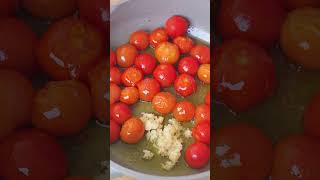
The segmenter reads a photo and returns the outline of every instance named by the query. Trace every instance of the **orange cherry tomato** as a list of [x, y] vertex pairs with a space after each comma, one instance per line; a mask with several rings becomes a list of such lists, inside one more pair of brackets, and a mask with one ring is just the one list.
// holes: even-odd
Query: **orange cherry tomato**
[[1, 139], [12, 131], [16, 128], [25, 125], [29, 124], [31, 121], [31, 116], [33, 96], [34, 92], [31, 82], [21, 75], [21, 74], [14, 71], [4, 70], [0, 70], [0, 97], [1, 101], [0, 106], [0, 139]]
[[146, 32], [142, 30], [138, 30], [140, 31], [133, 32], [131, 35], [129, 40], [130, 44], [134, 45], [138, 50], [142, 50], [147, 48], [149, 45], [149, 34]]
[[246, 179], [265, 180], [271, 171], [273, 158], [273, 149], [271, 140], [266, 137], [261, 130], [257, 129], [257, 128], [245, 123], [233, 123], [235, 124], [228, 125], [214, 133], [213, 140], [214, 144], [215, 154], [213, 157], [213, 164], [210, 166], [216, 171], [213, 175], [214, 179], [242, 180], [244, 178]]
[[286, 5], [287, 8], [291, 10], [299, 8], [308, 7], [312, 7], [319, 8], [320, 6], [320, 1], [318, 0], [283, 0], [285, 5]]
[[185, 53], [189, 53], [191, 50], [193, 46], [193, 40], [190, 38], [186, 36], [179, 36], [177, 37], [172, 41], [179, 47], [180, 53], [184, 54]]
[[176, 104], [176, 97], [171, 94], [172, 93], [166, 92], [159, 92], [153, 97], [152, 104], [153, 109], [160, 113], [164, 115], [168, 114], [172, 112]]
[[311, 8], [304, 8], [298, 9], [293, 11], [289, 13], [283, 25], [281, 36], [281, 46], [285, 54], [292, 60], [296, 63], [310, 69], [320, 69], [320, 62], [317, 60], [320, 55], [320, 40], [318, 37], [318, 31], [320, 31], [320, 24], [318, 21], [320, 17], [320, 13], [319, 9]]
[[115, 122], [115, 121], [111, 119], [110, 122], [110, 144], [112, 144], [116, 142], [120, 137], [120, 125]]
[[36, 59], [34, 51], [38, 42], [36, 35], [28, 25], [22, 21], [12, 18], [2, 18], [0, 22], [0, 68], [13, 69], [28, 75], [30, 75], [34, 73], [36, 69]]
[[168, 36], [166, 32], [163, 28], [158, 28], [151, 32], [151, 33], [149, 37], [150, 44], [153, 48], [157, 47], [160, 43], [168, 41]]
[[71, 15], [76, 11], [77, 5], [77, 0], [22, 0], [23, 7], [33, 16], [48, 19], [55, 19], [60, 18]]
[[168, 42], [162, 42], [156, 47], [155, 52], [155, 56], [159, 63], [164, 64], [174, 64], [179, 60], [180, 54], [178, 47], [178, 46], [172, 43]]
[[120, 97], [121, 91], [120, 87], [116, 84], [114, 83], [110, 83], [110, 104], [113, 104], [119, 101]]
[[[304, 180], [314, 180], [320, 178], [319, 166], [319, 162], [320, 144], [318, 140], [311, 137], [306, 136], [302, 135], [295, 135], [286, 138], [280, 141], [277, 145], [275, 149], [274, 157], [274, 161], [272, 171], [272, 180], [295, 180], [299, 179]], [[268, 159], [265, 155], [261, 155], [266, 158], [262, 162]], [[252, 147], [252, 145], [249, 146]]]
[[1, 0], [0, 3], [0, 16], [7, 16], [15, 14], [17, 12], [19, 8], [19, 0]]
[[210, 121], [210, 106], [206, 104], [200, 104], [202, 105], [198, 105], [196, 108], [196, 109], [195, 113], [194, 118], [197, 124], [198, 123], [199, 123], [203, 121]]
[[210, 64], [201, 64], [199, 67], [197, 74], [199, 79], [206, 84], [210, 84]]
[[173, 110], [173, 114], [174, 118], [178, 120], [183, 122], [192, 120], [194, 116], [196, 107], [190, 102], [188, 101], [183, 101], [176, 103], [176, 104]]
[[0, 147], [0, 177], [4, 179], [13, 180], [59, 180], [63, 179], [67, 176], [68, 172], [68, 161], [63, 149], [56, 139], [44, 133], [38, 129], [25, 129], [13, 133], [1, 142]]
[[206, 94], [205, 99], [205, 104], [209, 105], [210, 107], [210, 91]]
[[69, 17], [59, 21], [50, 26], [48, 30], [44, 35], [41, 40], [37, 50], [38, 61], [43, 70], [51, 77], [56, 80], [79, 79], [84, 79], [87, 75], [88, 71], [94, 67], [101, 59], [101, 57], [105, 50], [105, 42], [103, 34], [95, 27], [85, 22], [73, 17]]
[[160, 92], [160, 85], [158, 81], [152, 78], [146, 78], [139, 82], [137, 85], [139, 92], [139, 96], [142, 101], [152, 101], [153, 97], [158, 93]]
[[142, 121], [139, 118], [133, 117], [129, 119], [123, 124], [123, 125], [121, 129], [120, 136], [122, 141], [129, 144], [135, 144], [137, 143], [143, 138], [145, 129], [144, 130], [144, 125]]
[[48, 82], [45, 87], [39, 90], [36, 95], [34, 102], [32, 116], [32, 121], [35, 127], [42, 129], [51, 134], [58, 136], [62, 136], [73, 135], [80, 132], [84, 128], [85, 128], [88, 122], [91, 117], [91, 99], [89, 90], [83, 83], [73, 80], [66, 81], [56, 81]]
[[320, 106], [320, 95], [318, 92], [312, 99], [311, 101], [305, 110], [304, 117], [304, 129], [307, 134], [310, 135], [318, 137], [320, 137], [320, 114], [319, 110]]
[[122, 74], [119, 68], [117, 67], [110, 67], [110, 82], [114, 83], [118, 85], [122, 84], [121, 83], [121, 76]]
[[117, 58], [117, 64], [121, 67], [127, 68], [131, 66], [134, 63], [136, 56], [137, 58], [138, 52], [136, 48], [136, 47], [130, 44], [125, 44], [117, 48], [116, 52]]
[[65, 180], [93, 180], [93, 178], [89, 176], [69, 176], [64, 179]]
[[140, 82], [143, 78], [143, 72], [139, 69], [135, 67], [129, 67], [131, 68], [127, 68], [122, 74], [121, 77], [122, 83], [126, 86], [132, 86], [132, 87], [136, 86], [138, 82]]
[[139, 100], [139, 92], [137, 88], [135, 87], [125, 87], [121, 92], [120, 97], [120, 101], [125, 103], [129, 105], [131, 105], [135, 103]]
[[200, 63], [201, 64], [210, 64], [210, 51], [209, 47], [200, 44], [195, 46], [191, 49], [190, 54], [191, 56], [197, 59]]

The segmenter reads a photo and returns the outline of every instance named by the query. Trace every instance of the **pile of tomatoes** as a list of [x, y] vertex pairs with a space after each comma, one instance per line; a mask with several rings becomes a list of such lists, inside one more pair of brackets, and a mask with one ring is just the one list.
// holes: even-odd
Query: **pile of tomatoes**
[[[320, 1], [316, 0], [224, 0], [220, 2], [219, 12], [217, 16], [217, 31], [224, 41], [215, 48], [213, 65], [214, 69], [214, 98], [218, 103], [223, 104], [233, 112], [240, 113], [248, 110], [264, 101], [274, 93], [277, 83], [274, 63], [278, 59], [272, 59], [267, 50], [279, 41], [280, 47], [289, 60], [307, 70], [320, 70]], [[291, 180], [295, 179], [308, 180], [320, 179], [320, 170], [318, 165], [320, 149], [320, 115], [319, 111], [320, 105], [320, 95], [316, 95], [306, 109], [303, 121], [305, 131], [303, 134], [293, 135], [278, 141], [274, 148], [270, 138], [265, 136], [261, 130], [247, 123], [236, 123], [228, 125], [215, 131], [213, 140], [215, 153], [212, 167], [214, 178], [232, 180], [249, 179], [262, 180], [270, 176], [274, 180]]]
[[[131, 34], [128, 43], [122, 45], [117, 48], [115, 52], [111, 51], [110, 58], [110, 119], [110, 143], [114, 143], [120, 138], [123, 142], [131, 144], [139, 142], [144, 136], [145, 131], [143, 122], [137, 117], [133, 117], [132, 109], [129, 106], [141, 101], [150, 102], [154, 110], [162, 115], [173, 114], [174, 118], [181, 122], [188, 122], [194, 119], [196, 124], [193, 130], [193, 135], [197, 142], [189, 146], [186, 151], [185, 159], [189, 166], [193, 168], [200, 168], [204, 166], [208, 163], [210, 155], [210, 92], [207, 95], [204, 103], [196, 107], [193, 103], [186, 100], [177, 102], [176, 96], [186, 97], [191, 95], [197, 91], [197, 87], [196, 76], [203, 83], [210, 84], [210, 48], [202, 44], [196, 44], [191, 38], [186, 35], [189, 24], [188, 20], [181, 16], [176, 15], [171, 17], [166, 21], [165, 26], [156, 29], [149, 33], [143, 30], [139, 30]], [[176, 95], [166, 92], [165, 89], [174, 85]], [[154, 52], [154, 56], [144, 50], [150, 47]]]
[[[107, 65], [106, 58], [108, 49], [106, 40], [107, 26], [108, 2], [103, 0], [96, 0], [90, 1], [82, 0], [0, 0], [0, 7], [0, 179], [29, 180], [54, 180], [66, 178], [69, 173], [68, 160], [61, 146], [55, 138], [79, 134], [86, 127], [90, 119], [95, 116], [103, 124], [107, 119], [107, 89], [106, 85], [107, 79]], [[34, 21], [48, 22], [48, 28], [44, 34], [38, 36], [34, 30], [20, 14], [33, 17]], [[40, 76], [49, 78], [43, 85], [35, 83]], [[66, 179], [82, 179], [75, 177], [69, 177]], [[78, 11], [80, 15], [74, 15]]]

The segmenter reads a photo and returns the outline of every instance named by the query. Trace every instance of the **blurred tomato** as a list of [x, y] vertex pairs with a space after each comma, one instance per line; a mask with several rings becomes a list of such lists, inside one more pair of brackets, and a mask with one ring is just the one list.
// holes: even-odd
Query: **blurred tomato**
[[198, 77], [202, 82], [206, 84], [210, 84], [210, 64], [201, 64], [199, 68], [197, 73]]
[[201, 121], [200, 123], [196, 124], [194, 128], [192, 130], [192, 134], [196, 141], [204, 143], [209, 145], [210, 143], [210, 121]]
[[198, 123], [199, 123], [203, 121], [210, 121], [210, 106], [206, 104], [201, 104], [197, 106], [196, 109], [194, 118], [197, 124]]
[[175, 38], [174, 38], [173, 42], [179, 47], [180, 53], [184, 54], [185, 53], [189, 53], [191, 50], [193, 46], [193, 40], [190, 38], [186, 36], [179, 36]]
[[205, 104], [209, 105], [210, 107], [210, 91], [206, 94], [205, 99]]
[[110, 89], [109, 87], [110, 95], [110, 104], [113, 104], [119, 101], [120, 97], [121, 91], [120, 87], [116, 84], [114, 83], [110, 83]]
[[204, 45], [200, 44], [195, 46], [191, 49], [190, 53], [190, 57], [191, 56], [195, 58], [198, 60], [200, 64], [209, 64], [210, 62], [210, 48]]
[[192, 120], [194, 116], [196, 107], [191, 102], [187, 101], [183, 101], [176, 103], [176, 104], [173, 110], [173, 114], [174, 118], [181, 122], [188, 121]]
[[110, 122], [110, 144], [112, 144], [116, 142], [120, 137], [120, 127], [115, 121], [111, 119]]
[[121, 74], [122, 74], [119, 68], [117, 67], [110, 67], [110, 83], [114, 83], [118, 85], [122, 84], [121, 83]]

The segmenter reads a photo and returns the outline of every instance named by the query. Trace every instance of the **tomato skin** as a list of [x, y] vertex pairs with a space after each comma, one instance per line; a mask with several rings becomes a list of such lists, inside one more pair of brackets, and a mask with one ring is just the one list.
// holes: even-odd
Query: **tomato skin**
[[145, 129], [144, 130], [144, 125], [142, 121], [138, 118], [134, 117], [132, 117], [125, 122], [122, 127], [121, 130], [120, 134], [121, 140], [129, 144], [135, 144], [137, 143], [143, 138]]
[[110, 55], [109, 59], [110, 63], [110, 67], [115, 66], [117, 62], [116, 56], [115, 52], [110, 49]]
[[190, 102], [188, 101], [182, 101], [177, 103], [176, 104], [173, 110], [173, 116], [179, 121], [184, 122], [192, 120], [194, 116], [196, 107]]
[[194, 93], [197, 89], [197, 85], [195, 79], [191, 76], [187, 74], [180, 74], [177, 78], [174, 83], [175, 92], [180, 95], [184, 97], [188, 96]]
[[318, 140], [304, 135], [294, 135], [286, 138], [282, 140], [276, 145], [275, 150], [274, 160], [272, 174], [272, 179], [277, 180], [297, 180], [295, 179], [310, 180], [319, 179], [320, 175], [318, 163], [319, 161], [320, 145]]
[[159, 64], [155, 69], [153, 73], [154, 78], [159, 82], [162, 87], [167, 87], [171, 86], [174, 82], [176, 78], [176, 71], [172, 64]]
[[199, 169], [206, 166], [208, 163], [210, 159], [210, 148], [205, 144], [200, 142], [196, 142], [188, 146], [186, 150], [185, 156], [185, 160], [188, 165], [189, 166], [194, 169]]
[[137, 85], [137, 83], [141, 81], [143, 78], [143, 74], [141, 70], [135, 67], [130, 67], [128, 68], [122, 73], [121, 78], [122, 82], [124, 85], [129, 87], [129, 86], [133, 87]]
[[13, 69], [22, 73], [29, 76], [32, 75], [36, 71], [37, 67], [36, 59], [34, 51], [37, 45], [38, 41], [36, 35], [33, 31], [27, 24], [20, 20], [13, 18], [2, 18], [0, 24], [0, 44], [1, 54], [0, 69]]
[[110, 120], [110, 144], [112, 144], [119, 140], [120, 136], [120, 127], [114, 120]]
[[144, 79], [137, 84], [137, 88], [138, 86], [140, 100], [145, 101], [152, 101], [153, 97], [159, 92], [160, 92], [160, 85], [158, 81], [152, 78], [148, 78]]
[[116, 84], [114, 83], [110, 83], [110, 90], [109, 88], [110, 92], [110, 104], [113, 104], [119, 101], [120, 97], [121, 91], [120, 87]]
[[180, 53], [185, 54], [185, 53], [189, 53], [191, 50], [193, 46], [193, 44], [194, 44], [192, 39], [186, 36], [179, 36], [175, 38], [174, 38], [173, 42], [179, 47]]
[[132, 112], [128, 105], [122, 102], [118, 102], [110, 106], [110, 118], [114, 120], [120, 125], [121, 125], [131, 117], [132, 117]]
[[19, 7], [19, 1], [17, 0], [3, 0], [1, 1], [0, 2], [0, 17], [12, 15], [16, 13], [18, 11]]
[[168, 42], [161, 42], [155, 49], [155, 56], [159, 63], [162, 64], [174, 64], [179, 60], [180, 54], [178, 47], [178, 46], [172, 43]]
[[201, 121], [200, 123], [196, 124], [196, 125], [192, 130], [192, 134], [196, 141], [204, 143], [208, 145], [210, 145], [210, 121]]
[[176, 104], [176, 97], [171, 94], [172, 93], [166, 92], [159, 92], [153, 97], [152, 104], [153, 109], [160, 113], [164, 115], [168, 114], [172, 112]]
[[[280, 3], [276, 0], [224, 0], [221, 4], [220, 8], [220, 12], [217, 18], [217, 24], [218, 30], [224, 39], [229, 39], [239, 38], [244, 39], [255, 42], [263, 46], [269, 46], [275, 43], [279, 38], [280, 30], [284, 20], [285, 16], [285, 12]], [[264, 20], [268, 18], [268, 21]]]
[[202, 105], [198, 105], [196, 108], [195, 114], [194, 118], [197, 124], [203, 121], [210, 121], [210, 106], [205, 104], [200, 104]]
[[145, 75], [150, 74], [152, 74], [153, 71], [156, 66], [156, 60], [152, 55], [148, 54], [141, 54], [137, 56], [135, 60], [135, 66], [141, 70]]
[[166, 21], [165, 27], [166, 31], [170, 37], [174, 38], [186, 34], [189, 24], [189, 23], [186, 18], [185, 18], [181, 16], [176, 15], [171, 17]]
[[298, 9], [296, 8], [310, 7], [319, 8], [320, 6], [320, 2], [317, 0], [283, 0], [284, 2], [284, 3], [289, 10]]
[[320, 114], [318, 110], [320, 106], [320, 95], [318, 92], [312, 99], [310, 103], [307, 106], [304, 113], [304, 130], [306, 134], [311, 135], [316, 137], [320, 137], [320, 122], [319, 120]]
[[206, 84], [210, 84], [210, 64], [201, 64], [198, 70], [197, 74], [199, 79]]
[[142, 50], [146, 49], [149, 45], [149, 34], [146, 32], [142, 30], [138, 30], [140, 31], [133, 32], [131, 35], [129, 40], [130, 44], [135, 45], [138, 50]]
[[217, 48], [215, 61], [213, 66], [214, 68], [213, 72], [215, 79], [213, 82], [213, 91], [218, 101], [224, 103], [232, 110], [236, 112], [242, 112], [259, 103], [264, 101], [268, 97], [272, 95], [275, 88], [275, 68], [271, 59], [268, 55], [265, 50], [254, 44], [243, 40], [233, 40], [231, 41], [225, 41], [221, 46]]
[[139, 92], [137, 88], [135, 87], [126, 87], [121, 91], [120, 100], [120, 101], [125, 103], [129, 105], [135, 104], [139, 99]]
[[208, 47], [204, 45], [200, 44], [195, 46], [191, 49], [190, 56], [191, 56], [195, 58], [199, 61], [200, 64], [209, 64], [210, 62], [210, 51], [209, 47]]
[[127, 68], [133, 65], [135, 59], [138, 54], [136, 47], [130, 44], [125, 44], [117, 48], [116, 52], [117, 58], [117, 63], [120, 67]]
[[190, 57], [185, 57], [180, 60], [178, 64], [178, 72], [181, 74], [185, 73], [190, 75], [193, 76], [198, 73], [197, 72], [199, 67], [199, 62], [195, 58], [188, 56]]
[[151, 33], [149, 37], [150, 42], [148, 43], [152, 46], [150, 47], [156, 48], [160, 43], [168, 41], [168, 39], [169, 39], [167, 34], [165, 30], [166, 29], [160, 28], [158, 28], [151, 32]]
[[121, 76], [122, 74], [119, 68], [115, 67], [110, 67], [110, 83], [114, 83], [118, 85], [122, 84], [121, 83]]
[[209, 105], [210, 107], [210, 91], [206, 94], [205, 99], [205, 104]]
[[[0, 161], [2, 162], [0, 165], [0, 177], [5, 179], [24, 180], [44, 180], [42, 179], [51, 180], [64, 179], [68, 173], [68, 163], [67, 158], [62, 148], [58, 143], [53, 137], [49, 136], [38, 129], [25, 129], [15, 132], [8, 136], [5, 140], [1, 142], [0, 147]], [[26, 168], [28, 171], [28, 176], [24, 175], [23, 170], [19, 171], [20, 168]]]

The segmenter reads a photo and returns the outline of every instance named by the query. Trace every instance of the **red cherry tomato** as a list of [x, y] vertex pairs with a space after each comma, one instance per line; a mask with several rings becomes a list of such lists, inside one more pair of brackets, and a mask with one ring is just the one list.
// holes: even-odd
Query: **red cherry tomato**
[[140, 54], [142, 55], [138, 55], [135, 60], [135, 66], [141, 70], [145, 75], [150, 74], [151, 74], [156, 66], [156, 60], [152, 55], [148, 54]]
[[180, 53], [184, 54], [185, 53], [189, 53], [191, 50], [193, 46], [193, 40], [190, 38], [186, 36], [179, 36], [177, 37], [172, 41], [179, 47]]
[[209, 47], [199, 44], [201, 45], [198, 45], [194, 46], [191, 50], [190, 55], [195, 58], [201, 63], [199, 64], [210, 64], [210, 51]]
[[129, 144], [135, 144], [137, 143], [143, 138], [145, 129], [144, 130], [144, 125], [142, 121], [138, 118], [134, 117], [132, 117], [123, 124], [120, 134], [121, 140]]
[[121, 125], [132, 116], [132, 112], [128, 105], [124, 104], [126, 103], [119, 102], [112, 105], [111, 104], [110, 111], [110, 118], [114, 120], [119, 124]]
[[219, 14], [217, 20], [217, 26], [220, 33], [225, 39], [230, 39], [239, 38], [248, 40], [256, 42], [263, 46], [267, 46], [271, 45], [279, 39], [280, 31], [282, 25], [285, 17], [285, 12], [278, 0], [225, 0], [221, 2]]
[[164, 115], [168, 114], [172, 112], [176, 104], [176, 97], [171, 94], [172, 93], [166, 92], [159, 92], [153, 97], [152, 104], [153, 109], [160, 113]]
[[136, 86], [138, 82], [140, 82], [143, 78], [143, 74], [141, 70], [135, 67], [129, 67], [131, 68], [127, 68], [122, 74], [121, 77], [122, 83], [126, 86], [132, 86], [132, 87]]
[[121, 76], [122, 74], [119, 68], [115, 67], [110, 67], [110, 83], [114, 83], [118, 85], [122, 84], [121, 83]]
[[142, 101], [152, 101], [153, 97], [159, 92], [160, 92], [160, 85], [158, 81], [152, 78], [146, 78], [138, 83], [137, 85], [139, 92], [139, 96]]
[[174, 64], [179, 60], [180, 54], [178, 47], [178, 46], [172, 43], [168, 42], [163, 42], [159, 44], [158, 45], [155, 49], [155, 56], [159, 63], [162, 64]]
[[120, 137], [120, 127], [114, 120], [110, 120], [110, 144], [112, 144], [116, 142]]
[[116, 52], [117, 58], [117, 63], [120, 67], [127, 68], [133, 65], [135, 59], [138, 54], [136, 47], [130, 44], [125, 44], [117, 48]]
[[178, 76], [174, 83], [174, 86], [176, 93], [184, 97], [188, 96], [194, 93], [197, 89], [197, 85], [195, 79], [191, 76], [187, 74], [182, 74]]
[[304, 117], [304, 129], [307, 134], [310, 135], [318, 137], [320, 137], [320, 115], [319, 111], [320, 105], [320, 95], [318, 92], [312, 99], [311, 101], [305, 110]]
[[14, 14], [18, 11], [19, 7], [19, 2], [21, 1], [17, 0], [1, 0], [0, 3], [0, 17], [5, 16], [13, 15]]
[[196, 125], [192, 130], [192, 134], [196, 141], [204, 143], [209, 145], [210, 143], [210, 121], [203, 121], [197, 124]]
[[195, 112], [195, 107], [191, 102], [187, 101], [183, 101], [176, 103], [176, 104], [173, 111], [173, 116], [179, 121], [183, 121], [181, 122], [188, 121], [189, 121], [193, 119]]
[[168, 87], [173, 84], [176, 78], [176, 71], [172, 64], [159, 64], [155, 69], [153, 73], [154, 78], [159, 82], [162, 87]]
[[176, 15], [171, 17], [166, 21], [165, 27], [166, 31], [167, 32], [169, 36], [174, 38], [180, 36], [184, 36], [182, 35], [186, 34], [189, 24], [189, 23], [186, 18], [185, 18], [181, 16]]
[[181, 74], [185, 73], [193, 76], [196, 75], [199, 67], [199, 63], [196, 58], [190, 57], [185, 57], [181, 59], [178, 64], [178, 70], [180, 74]]
[[168, 36], [165, 30], [166, 29], [160, 28], [159, 28], [155, 29], [155, 30], [151, 32], [149, 39], [150, 40], [150, 44], [153, 48], [157, 47], [157, 45], [163, 42], [169, 41], [168, 40]]
[[216, 53], [216, 58], [213, 65], [214, 69], [213, 74], [214, 72], [215, 81], [213, 81], [213, 90], [218, 101], [219, 101], [225, 104], [235, 112], [240, 112], [244, 111], [260, 102], [261, 102], [272, 94], [275, 87], [275, 69], [272, 60], [268, 55], [265, 50], [254, 44], [240, 40], [225, 41], [220, 48], [219, 47]]
[[51, 180], [64, 179], [68, 174], [68, 161], [66, 156], [62, 148], [59, 144], [56, 139], [44, 133], [37, 129], [26, 129], [15, 132], [2, 141], [0, 145], [0, 175], [3, 179], [18, 180]]
[[199, 123], [203, 121], [210, 121], [210, 106], [205, 104], [200, 104], [202, 105], [198, 105], [196, 109], [194, 118], [197, 124], [198, 123]]
[[137, 102], [139, 98], [139, 92], [137, 88], [135, 87], [125, 87], [121, 92], [120, 97], [120, 101], [125, 103], [129, 105], [131, 105]]
[[189, 166], [194, 169], [199, 169], [205, 167], [208, 163], [210, 159], [210, 148], [205, 144], [200, 142], [196, 142], [188, 146], [186, 150], [185, 157], [184, 157], [186, 162], [188, 165]]
[[205, 104], [209, 105], [210, 107], [210, 91], [206, 94], [205, 99]]
[[142, 30], [138, 30], [140, 31], [133, 32], [131, 35], [129, 40], [130, 44], [135, 45], [138, 50], [142, 50], [147, 48], [149, 45], [149, 37], [148, 33]]
[[121, 91], [120, 87], [114, 83], [110, 83], [110, 104], [114, 104], [114, 103], [118, 102], [120, 97]]
[[110, 55], [109, 59], [110, 63], [110, 67], [115, 66], [117, 62], [116, 57], [116, 55], [114, 51], [110, 50]]

